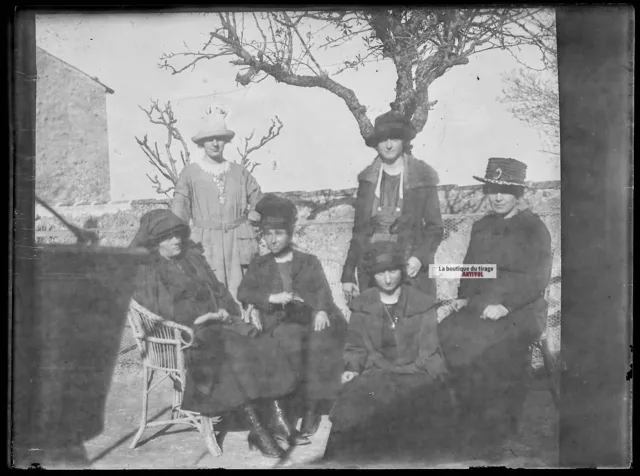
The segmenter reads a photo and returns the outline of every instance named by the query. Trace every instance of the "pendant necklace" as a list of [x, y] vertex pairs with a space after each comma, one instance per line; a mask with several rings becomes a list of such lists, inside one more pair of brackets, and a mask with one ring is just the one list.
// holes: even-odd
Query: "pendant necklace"
[[392, 317], [388, 310], [388, 309], [387, 305], [383, 303], [384, 308], [385, 312], [391, 323], [391, 328], [394, 329], [398, 320], [398, 318], [394, 316], [395, 317]]

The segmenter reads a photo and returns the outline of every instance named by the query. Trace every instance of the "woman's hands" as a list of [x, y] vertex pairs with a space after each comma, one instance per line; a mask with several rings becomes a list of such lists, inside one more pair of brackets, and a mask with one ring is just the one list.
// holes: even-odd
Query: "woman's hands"
[[251, 324], [258, 329], [261, 333], [263, 328], [262, 325], [259, 310], [255, 308], [252, 308], [250, 312], [250, 316], [249, 316]]
[[342, 385], [351, 381], [359, 375], [358, 372], [350, 371], [346, 371], [342, 373], [341, 380]]
[[505, 316], [509, 313], [508, 309], [502, 305], [488, 305], [485, 309], [480, 317], [483, 319], [497, 320]]
[[343, 293], [347, 302], [356, 297], [359, 295], [359, 289], [356, 283], [342, 283], [342, 285]]
[[451, 302], [450, 306], [453, 311], [456, 312], [460, 311], [460, 310], [468, 304], [468, 300], [466, 299], [456, 299]]
[[326, 328], [330, 327], [330, 321], [328, 316], [325, 311], [319, 311], [315, 316], [313, 324], [314, 331], [320, 331]]
[[422, 268], [422, 264], [421, 261], [417, 258], [413, 256], [407, 260], [406, 268], [406, 272], [409, 278], [414, 278]]
[[224, 323], [228, 321], [231, 315], [225, 309], [221, 309], [216, 312], [209, 312], [199, 317], [194, 321], [194, 325], [199, 325], [209, 321], [216, 321]]
[[294, 294], [289, 292], [280, 292], [282, 293], [272, 294], [269, 297], [269, 303], [274, 304], [286, 305], [294, 299]]

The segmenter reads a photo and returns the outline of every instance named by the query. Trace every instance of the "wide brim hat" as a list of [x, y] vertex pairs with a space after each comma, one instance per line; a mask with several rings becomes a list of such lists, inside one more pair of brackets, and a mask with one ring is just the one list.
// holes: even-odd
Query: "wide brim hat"
[[393, 111], [389, 111], [375, 119], [373, 134], [366, 138], [365, 142], [367, 146], [375, 148], [381, 142], [388, 139], [399, 139], [409, 141], [415, 138], [417, 134], [415, 127], [411, 123], [409, 119]]
[[157, 209], [146, 213], [141, 217], [139, 228], [135, 236], [130, 245], [131, 248], [140, 247], [151, 248], [159, 243], [164, 239], [176, 233], [181, 234], [187, 239], [190, 234], [190, 229], [188, 224], [168, 209]]
[[213, 110], [202, 119], [199, 130], [191, 139], [194, 143], [199, 144], [205, 141], [217, 138], [228, 142], [235, 136], [235, 132], [227, 128], [226, 119], [228, 112], [220, 107], [217, 107]]
[[364, 269], [367, 274], [372, 275], [389, 270], [403, 269], [406, 263], [403, 249], [395, 242], [386, 241], [373, 243], [364, 254], [363, 264]]
[[526, 175], [527, 165], [515, 159], [509, 158], [489, 158], [486, 170], [485, 177], [472, 176], [473, 178], [484, 183], [491, 184], [510, 186], [526, 187]]
[[260, 216], [259, 224], [262, 228], [291, 229], [296, 223], [298, 214], [296, 206], [289, 200], [274, 194], [265, 194], [262, 198], [256, 205], [255, 210]]

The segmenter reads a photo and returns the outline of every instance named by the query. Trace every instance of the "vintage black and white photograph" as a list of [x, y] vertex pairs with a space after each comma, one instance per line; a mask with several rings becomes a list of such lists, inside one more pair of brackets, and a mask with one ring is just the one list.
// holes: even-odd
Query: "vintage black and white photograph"
[[35, 245], [44, 252], [38, 273], [39, 334], [44, 355], [31, 380], [39, 411], [27, 420], [36, 438], [14, 455], [15, 467], [119, 469], [284, 468], [466, 468], [470, 467], [551, 468], [559, 467], [561, 340], [561, 154], [556, 11], [548, 7], [423, 7], [389, 9], [245, 9], [145, 12], [45, 12], [35, 14]]

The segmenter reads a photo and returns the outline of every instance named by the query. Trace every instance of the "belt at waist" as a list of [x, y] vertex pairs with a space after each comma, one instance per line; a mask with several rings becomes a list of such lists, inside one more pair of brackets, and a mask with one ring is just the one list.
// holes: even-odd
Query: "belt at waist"
[[213, 220], [194, 220], [193, 225], [196, 227], [205, 229], [220, 230], [229, 231], [238, 227], [243, 223], [247, 221], [247, 217], [248, 216], [244, 215], [232, 222], [225, 222]]

